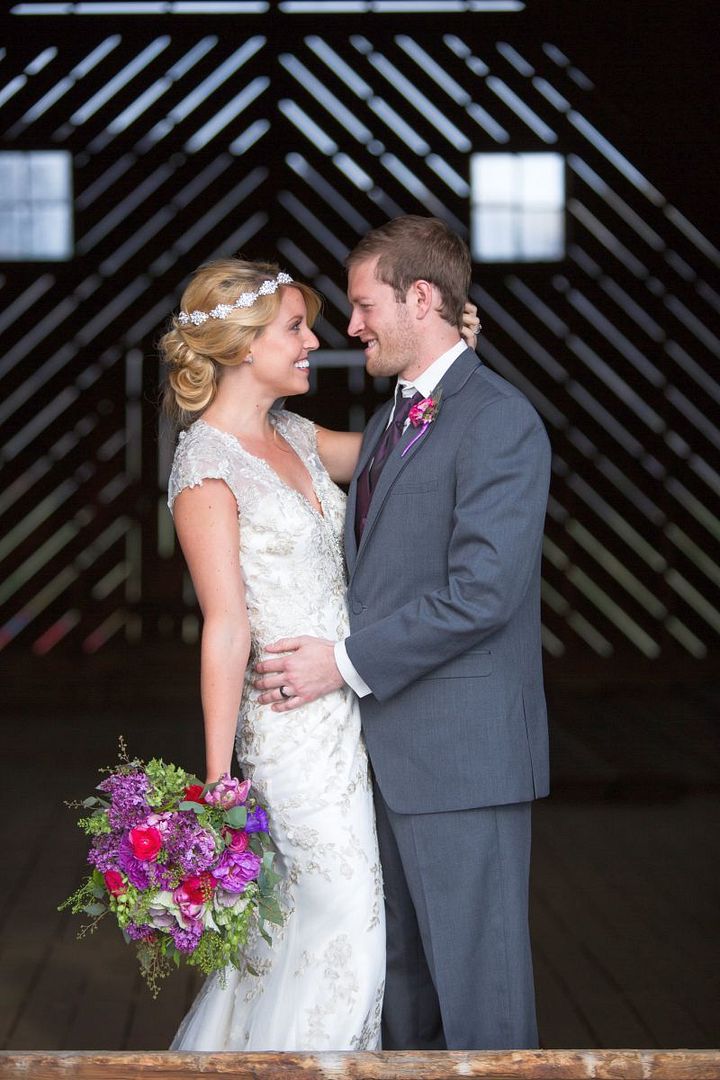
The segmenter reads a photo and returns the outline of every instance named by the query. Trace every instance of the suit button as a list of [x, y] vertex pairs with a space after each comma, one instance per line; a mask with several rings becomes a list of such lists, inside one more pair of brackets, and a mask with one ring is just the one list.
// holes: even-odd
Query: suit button
[[356, 614], [360, 614], [364, 609], [364, 605], [358, 600], [356, 599], [352, 601], [352, 611]]

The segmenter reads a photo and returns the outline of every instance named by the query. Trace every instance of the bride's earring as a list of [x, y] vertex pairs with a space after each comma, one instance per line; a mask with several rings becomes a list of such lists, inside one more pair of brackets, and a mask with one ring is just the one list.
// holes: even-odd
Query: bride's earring
[[249, 352], [246, 357], [244, 362], [248, 364], [252, 364], [254, 363], [254, 359], [251, 353]]

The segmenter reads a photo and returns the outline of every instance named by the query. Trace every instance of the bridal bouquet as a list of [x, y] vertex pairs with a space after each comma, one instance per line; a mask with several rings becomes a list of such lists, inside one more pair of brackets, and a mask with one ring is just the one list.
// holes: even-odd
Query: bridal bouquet
[[272, 869], [273, 854], [265, 810], [252, 795], [250, 784], [225, 775], [218, 782], [204, 786], [180, 768], [156, 758], [146, 763], [128, 758], [121, 739], [121, 761], [97, 787], [99, 794], [74, 805], [89, 811], [77, 824], [91, 839], [88, 861], [94, 869], [78, 890], [60, 906], [91, 917], [78, 936], [94, 931], [101, 917], [112, 912], [126, 940], [135, 944], [142, 974], [155, 997], [159, 988], [159, 979], [183, 961], [208, 974], [231, 964], [242, 970], [241, 949], [254, 922], [267, 941], [266, 922], [283, 922], [274, 889], [279, 877]]

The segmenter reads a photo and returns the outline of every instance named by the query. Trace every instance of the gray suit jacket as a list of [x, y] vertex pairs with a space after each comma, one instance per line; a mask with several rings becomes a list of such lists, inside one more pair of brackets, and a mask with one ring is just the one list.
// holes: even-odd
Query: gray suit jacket
[[[442, 395], [438, 417], [402, 458], [402, 451], [418, 433], [410, 426], [385, 465], [375, 491], [359, 550], [354, 535], [356, 479], [350, 487], [346, 528], [351, 634], [346, 640], [347, 654], [374, 694], [361, 700], [362, 726], [377, 781], [388, 805], [399, 813], [419, 813], [522, 802], [548, 793], [547, 721], [543, 689], [540, 634], [540, 557], [550, 469], [550, 445], [539, 417], [522, 393], [482, 365], [469, 348], [456, 360], [441, 381]], [[389, 417], [390, 403], [373, 416], [366, 430], [356, 475], [363, 469]]]

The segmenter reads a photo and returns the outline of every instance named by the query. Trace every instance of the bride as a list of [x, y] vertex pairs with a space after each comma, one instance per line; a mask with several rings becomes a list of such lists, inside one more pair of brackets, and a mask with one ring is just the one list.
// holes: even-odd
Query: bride
[[321, 306], [317, 293], [270, 265], [231, 259], [200, 267], [182, 297], [182, 310], [160, 344], [168, 369], [167, 402], [177, 419], [190, 427], [180, 436], [170, 476], [169, 503], [203, 616], [201, 682], [208, 783], [231, 770], [234, 743], [239, 765], [269, 810], [269, 830], [277, 847], [284, 926], [272, 929], [272, 947], [258, 935], [247, 946], [247, 960], [256, 975], [228, 969], [223, 987], [218, 976], [209, 977], [170, 1047], [176, 1050], [361, 1050], [378, 1048], [383, 989], [385, 935], [381, 880], [368, 769], [357, 704], [348, 688], [283, 718], [259, 703], [249, 680], [253, 662], [274, 639], [308, 630], [333, 640], [348, 633], [342, 546], [344, 495], [332, 480], [349, 481], [359, 448], [360, 435], [325, 431], [293, 413], [271, 409], [276, 399], [308, 392], [310, 352], [319, 346], [311, 325]]
[[208, 978], [172, 1043], [172, 1050], [250, 1051], [275, 1050], [378, 1050], [385, 964], [384, 907], [369, 775], [356, 698], [347, 686], [293, 712], [279, 714], [260, 702], [251, 682], [252, 667], [269, 642], [306, 633], [336, 641], [348, 633], [342, 541], [345, 496], [333, 481], [349, 482], [356, 463], [362, 436], [323, 429], [288, 411], [272, 409], [278, 399], [308, 392], [310, 354], [319, 344], [311, 326], [320, 309], [320, 296], [271, 264], [228, 258], [199, 268], [185, 291], [180, 312], [159, 345], [168, 369], [166, 407], [182, 428], [169, 481], [169, 505], [202, 612], [201, 685], [208, 783], [231, 771], [233, 744], [242, 773], [251, 779], [269, 813], [269, 830], [277, 847], [283, 927], [272, 927], [272, 947], [257, 933], [245, 949], [251, 974], [227, 969], [224, 987], [216, 974]]

